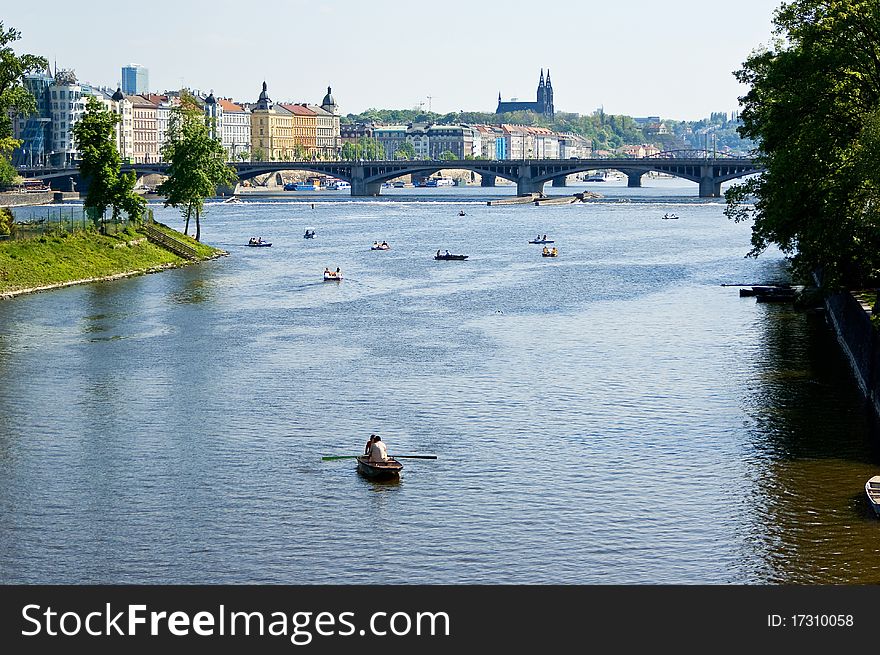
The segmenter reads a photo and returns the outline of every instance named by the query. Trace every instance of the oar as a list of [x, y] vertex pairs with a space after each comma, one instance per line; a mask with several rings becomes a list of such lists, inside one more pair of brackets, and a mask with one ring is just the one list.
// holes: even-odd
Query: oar
[[321, 459], [324, 461], [337, 460], [356, 458], [360, 456], [323, 456]]
[[390, 457], [397, 459], [403, 458], [418, 459], [437, 459], [437, 455], [395, 455]]

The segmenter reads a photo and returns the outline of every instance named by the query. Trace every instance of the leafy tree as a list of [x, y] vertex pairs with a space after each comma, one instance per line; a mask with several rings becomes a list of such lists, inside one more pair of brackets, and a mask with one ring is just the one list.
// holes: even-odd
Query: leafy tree
[[79, 122], [74, 125], [73, 132], [77, 147], [81, 154], [80, 173], [88, 182], [88, 190], [84, 204], [85, 208], [92, 210], [92, 217], [96, 224], [104, 215], [109, 206], [112, 210], [112, 216], [115, 221], [123, 210], [130, 218], [138, 219], [142, 216], [146, 201], [134, 191], [136, 176], [133, 172], [120, 174], [121, 160], [114, 141], [115, 127], [120, 117], [109, 111], [94, 97], [89, 97], [86, 110]]
[[360, 153], [362, 158], [366, 160], [380, 160], [385, 159], [385, 153], [384, 148], [378, 140], [368, 137], [361, 137], [358, 144], [360, 147]]
[[345, 142], [340, 150], [340, 158], [346, 161], [354, 161], [361, 158], [361, 149], [360, 144], [348, 142]]
[[14, 185], [19, 178], [17, 171], [8, 158], [9, 154], [17, 142], [10, 138], [7, 143], [0, 144], [0, 188], [8, 187]]
[[294, 150], [294, 159], [298, 161], [302, 161], [310, 159], [309, 153], [307, 148], [303, 144], [297, 143]]
[[8, 207], [0, 207], [0, 235], [7, 236], [11, 235], [14, 229], [14, 216], [12, 210]]
[[394, 155], [394, 159], [411, 160], [416, 158], [416, 152], [414, 146], [410, 141], [404, 141], [398, 148]]
[[156, 190], [166, 197], [164, 205], [179, 208], [186, 221], [184, 232], [188, 233], [190, 217], [194, 217], [196, 224], [195, 240], [200, 240], [200, 220], [205, 198], [215, 195], [217, 187], [234, 183], [237, 177], [234, 171], [226, 162], [226, 154], [220, 140], [211, 137], [210, 127], [202, 110], [192, 96], [184, 94], [178, 107], [172, 109], [166, 143], [161, 150], [164, 160], [170, 162], [167, 179]]
[[750, 56], [735, 77], [752, 88], [741, 100], [743, 106], [741, 135], [758, 142], [758, 157], [766, 172], [735, 186], [727, 194], [727, 215], [736, 220], [753, 219], [751, 256], [756, 256], [773, 243], [792, 258], [797, 272], [821, 271], [826, 285], [866, 283], [880, 267], [880, 37], [880, 5], [874, 0], [797, 0], [781, 6], [774, 18], [776, 43]]
[[446, 150], [439, 154], [439, 158], [446, 161], [453, 160], [457, 159], [456, 155], [452, 151]]

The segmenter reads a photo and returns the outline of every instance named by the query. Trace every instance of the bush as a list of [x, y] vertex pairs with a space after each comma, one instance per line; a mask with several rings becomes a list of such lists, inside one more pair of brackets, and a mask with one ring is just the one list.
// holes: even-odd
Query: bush
[[8, 236], [13, 234], [14, 227], [14, 217], [10, 208], [4, 207], [0, 207], [0, 235]]

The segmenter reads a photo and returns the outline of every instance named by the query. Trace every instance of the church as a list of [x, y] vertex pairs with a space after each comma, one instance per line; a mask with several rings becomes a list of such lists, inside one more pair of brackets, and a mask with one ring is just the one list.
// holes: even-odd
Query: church
[[542, 68], [541, 70], [540, 79], [537, 90], [537, 98], [535, 102], [521, 102], [517, 101], [503, 102], [501, 98], [501, 93], [499, 92], [496, 114], [518, 111], [531, 111], [545, 116], [551, 119], [554, 115], [553, 94], [549, 68], [546, 77], [546, 81]]

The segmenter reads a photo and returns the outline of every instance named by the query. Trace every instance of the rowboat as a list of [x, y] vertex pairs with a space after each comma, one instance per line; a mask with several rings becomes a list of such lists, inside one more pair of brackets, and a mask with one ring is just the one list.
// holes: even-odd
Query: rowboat
[[371, 250], [390, 250], [391, 248], [389, 245], [385, 244], [377, 244], [379, 245], [373, 244], [375, 245], [371, 246]]
[[880, 517], [880, 474], [869, 479], [866, 483], [865, 488], [867, 496], [872, 508], [877, 516]]
[[273, 244], [271, 242], [267, 242], [251, 240], [247, 245], [250, 247], [269, 247]]
[[340, 281], [344, 278], [341, 273], [331, 272], [325, 272], [323, 276], [324, 281]]
[[549, 252], [542, 252], [542, 257], [556, 257], [558, 256], [558, 252], [551, 251]]
[[443, 260], [450, 261], [454, 260], [457, 261], [461, 261], [465, 260], [470, 256], [466, 255], [446, 254], [440, 255], [435, 255], [434, 260]]
[[372, 479], [385, 479], [398, 477], [403, 467], [397, 460], [390, 458], [383, 462], [371, 462], [367, 456], [357, 456], [357, 468], [360, 473]]
[[309, 239], [314, 238], [315, 236], [315, 231], [313, 230], [307, 230], [304, 234], [304, 238]]
[[539, 240], [531, 240], [530, 239], [529, 244], [551, 244], [556, 242], [553, 240], [541, 239]]

